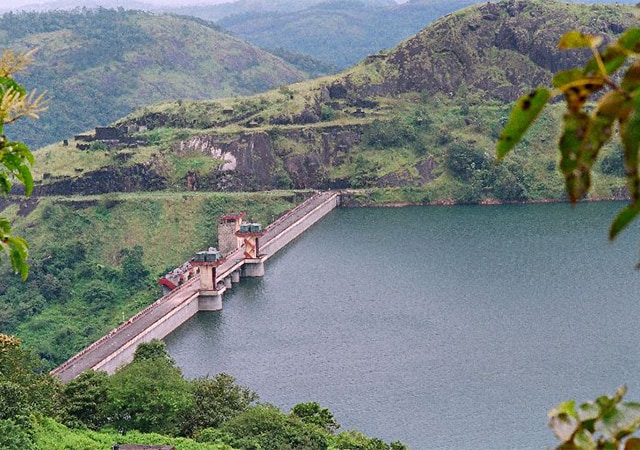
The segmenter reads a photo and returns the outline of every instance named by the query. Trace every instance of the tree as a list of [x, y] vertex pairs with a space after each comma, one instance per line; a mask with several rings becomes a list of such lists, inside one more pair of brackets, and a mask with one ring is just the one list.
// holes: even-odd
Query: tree
[[225, 422], [246, 410], [252, 402], [258, 400], [258, 395], [249, 389], [236, 384], [234, 377], [225, 373], [220, 373], [213, 378], [205, 377], [196, 379], [191, 382], [194, 400], [193, 406], [186, 416], [183, 426], [183, 433], [190, 436], [206, 428], [218, 428]]
[[62, 390], [62, 403], [64, 410], [62, 414], [62, 419], [66, 425], [75, 427], [82, 426], [95, 430], [99, 429], [108, 422], [105, 410], [108, 394], [108, 376], [106, 372], [89, 370], [84, 372], [64, 386]]
[[[336, 435], [335, 439], [335, 447], [344, 450], [389, 450], [390, 446], [383, 441], [377, 438], [370, 438], [358, 431], [351, 430], [349, 431], [343, 431]], [[406, 448], [400, 443], [394, 443], [394, 450]]]
[[159, 339], [153, 339], [150, 341], [139, 344], [134, 353], [133, 361], [138, 362], [146, 360], [155, 360], [157, 359], [162, 360], [171, 366], [175, 366], [175, 362], [167, 350], [164, 342]]
[[149, 270], [145, 266], [142, 259], [143, 257], [143, 248], [137, 245], [132, 248], [123, 248], [120, 253], [122, 258], [121, 269], [122, 267], [122, 277], [125, 284], [130, 287], [140, 287], [146, 281], [150, 274]]
[[31, 438], [25, 428], [16, 423], [10, 419], [0, 419], [0, 447], [4, 450], [30, 450], [34, 448], [34, 445]]
[[[22, 70], [32, 61], [33, 51], [23, 54], [19, 54], [6, 50], [0, 57], [0, 197], [8, 197], [15, 179], [24, 184], [26, 196], [31, 194], [33, 187], [33, 182], [30, 167], [34, 162], [34, 158], [28, 147], [22, 142], [9, 140], [4, 133], [4, 126], [23, 117], [38, 118], [38, 114], [46, 109], [48, 101], [44, 98], [44, 94], [36, 95], [36, 91], [27, 92], [24, 87], [13, 79], [13, 74]], [[28, 274], [28, 266], [26, 262], [28, 255], [28, 243], [22, 238], [12, 235], [10, 222], [5, 218], [0, 217], [0, 252], [8, 250], [14, 272], [19, 273], [24, 280]]]
[[[591, 185], [591, 174], [602, 147], [614, 137], [616, 125], [621, 143], [630, 202], [612, 222], [608, 236], [613, 239], [640, 214], [640, 173], [638, 168], [640, 145], [640, 28], [631, 28], [624, 32], [618, 40], [601, 49], [602, 37], [584, 34], [575, 30], [567, 33], [559, 40], [560, 49], [574, 49], [589, 48], [594, 56], [581, 68], [575, 68], [558, 72], [552, 80], [553, 89], [540, 87], [518, 99], [498, 140], [496, 149], [499, 160], [509, 153], [518, 143], [549, 102], [557, 96], [564, 96], [566, 108], [563, 133], [559, 141], [560, 167], [565, 179], [565, 188], [571, 202], [575, 203], [586, 195]], [[624, 73], [619, 73], [624, 67]]]
[[107, 414], [114, 426], [123, 432], [135, 429], [144, 432], [155, 432], [163, 434], [174, 435], [178, 433], [182, 419], [192, 406], [192, 398], [187, 381], [183, 379], [181, 370], [162, 358], [152, 358], [134, 361], [120, 369], [109, 379], [108, 390]]
[[305, 423], [312, 424], [318, 426], [329, 433], [334, 433], [340, 426], [328, 408], [323, 408], [316, 402], [306, 402], [304, 403], [299, 403], [292, 408], [291, 415], [293, 417], [297, 417]]
[[0, 333], [0, 405], [4, 405], [0, 410], [0, 419], [14, 419], [18, 416], [27, 416], [34, 412], [51, 413], [56, 409], [57, 385], [53, 379], [47, 374], [39, 373], [41, 369], [40, 361], [30, 352], [23, 348], [21, 342], [18, 338]]
[[230, 435], [234, 438], [228, 443], [237, 449], [248, 450], [260, 449], [265, 450], [326, 450], [328, 446], [326, 433], [314, 426], [308, 425], [285, 414], [273, 405], [259, 405], [250, 407], [225, 423], [220, 428], [222, 432]]

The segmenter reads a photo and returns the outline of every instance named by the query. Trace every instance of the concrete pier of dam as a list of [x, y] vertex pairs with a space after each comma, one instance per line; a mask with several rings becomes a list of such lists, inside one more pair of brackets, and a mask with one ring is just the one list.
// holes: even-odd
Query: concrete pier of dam
[[154, 339], [163, 339], [199, 311], [214, 311], [222, 309], [222, 299], [224, 292], [243, 277], [258, 277], [264, 275], [264, 262], [340, 205], [340, 194], [336, 192], [323, 192], [316, 194], [266, 227], [259, 237], [259, 254], [249, 255], [242, 246], [225, 255], [220, 264], [216, 264], [213, 278], [202, 283], [200, 274], [174, 289], [109, 333], [52, 371], [51, 374], [59, 377], [61, 381], [68, 382], [87, 370], [99, 370], [113, 373], [121, 366], [130, 362], [139, 344]]

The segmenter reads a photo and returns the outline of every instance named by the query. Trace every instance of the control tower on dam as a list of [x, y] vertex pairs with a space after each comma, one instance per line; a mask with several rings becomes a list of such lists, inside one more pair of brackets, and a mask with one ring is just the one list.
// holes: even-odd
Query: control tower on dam
[[115, 329], [92, 344], [51, 372], [65, 382], [70, 381], [86, 370], [101, 370], [112, 374], [119, 367], [131, 361], [138, 344], [155, 339], [162, 339], [199, 311], [214, 311], [222, 309], [222, 295], [243, 277], [258, 277], [264, 275], [264, 263], [281, 249], [340, 205], [340, 194], [336, 192], [319, 192], [265, 228], [256, 223], [243, 223], [243, 214], [222, 216], [220, 220], [226, 222], [219, 228], [226, 235], [219, 240], [227, 253], [213, 248], [197, 253], [193, 259], [159, 280], [165, 295]]

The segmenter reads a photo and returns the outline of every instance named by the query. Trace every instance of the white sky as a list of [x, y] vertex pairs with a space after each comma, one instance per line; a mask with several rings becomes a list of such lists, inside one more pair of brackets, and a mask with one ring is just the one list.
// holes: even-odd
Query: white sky
[[[176, 6], [180, 6], [186, 4], [212, 4], [227, 3], [234, 0], [139, 0], [145, 3], [156, 5], [161, 5], [165, 6], [169, 5]], [[43, 4], [51, 3], [56, 0], [0, 0], [0, 10], [20, 7], [28, 5]]]

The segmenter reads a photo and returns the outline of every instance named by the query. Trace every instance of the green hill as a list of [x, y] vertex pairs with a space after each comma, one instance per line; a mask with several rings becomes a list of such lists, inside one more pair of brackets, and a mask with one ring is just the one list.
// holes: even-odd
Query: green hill
[[[419, 192], [418, 201], [506, 201], [537, 200], [561, 196], [561, 183], [554, 170], [555, 155], [545, 142], [550, 131], [543, 121], [509, 162], [495, 168], [491, 157], [495, 140], [509, 111], [509, 103], [530, 87], [550, 80], [552, 72], [585, 58], [584, 52], [560, 52], [555, 45], [560, 35], [572, 27], [612, 37], [637, 20], [638, 8], [618, 6], [590, 6], [538, 1], [509, 1], [468, 8], [439, 20], [389, 52], [373, 55], [341, 74], [292, 85], [255, 96], [202, 102], [175, 102], [159, 104], [138, 111], [116, 122], [120, 130], [141, 130], [130, 135], [148, 144], [137, 150], [84, 151], [71, 147], [54, 146], [40, 150], [36, 174], [38, 194], [95, 194], [113, 191], [176, 189], [228, 191], [294, 188], [409, 188]], [[619, 196], [620, 180], [608, 175], [618, 173], [610, 167], [596, 183], [596, 196]]]
[[280, 59], [222, 31], [218, 27], [199, 19], [146, 13], [137, 11], [109, 10], [100, 8], [95, 10], [54, 11], [43, 13], [4, 14], [0, 19], [0, 41], [6, 47], [18, 51], [39, 48], [35, 64], [18, 78], [27, 86], [48, 90], [51, 99], [51, 113], [43, 115], [40, 121], [15, 125], [13, 132], [35, 147], [51, 143], [97, 126], [104, 125], [142, 106], [167, 100], [182, 99], [207, 99], [255, 93], [303, 79], [306, 75]]

